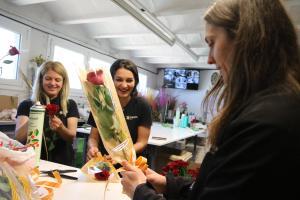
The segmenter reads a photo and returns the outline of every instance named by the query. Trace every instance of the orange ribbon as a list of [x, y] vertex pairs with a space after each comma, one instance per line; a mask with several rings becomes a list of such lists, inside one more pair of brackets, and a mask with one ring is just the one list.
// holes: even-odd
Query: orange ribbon
[[40, 199], [45, 200], [51, 200], [54, 194], [54, 188], [56, 188], [60, 187], [61, 183], [62, 183], [62, 179], [58, 171], [53, 171], [52, 173], [56, 182], [50, 181], [41, 181], [37, 180], [39, 179], [40, 172], [38, 168], [34, 168], [31, 173], [31, 176], [34, 181], [35, 181], [35, 185], [41, 187], [45, 188], [48, 192], [48, 194], [42, 198]]

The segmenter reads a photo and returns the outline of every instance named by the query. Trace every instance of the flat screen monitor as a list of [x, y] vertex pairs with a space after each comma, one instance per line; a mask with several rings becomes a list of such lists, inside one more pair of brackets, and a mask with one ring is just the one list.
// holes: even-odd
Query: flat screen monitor
[[198, 69], [177, 68], [176, 68], [165, 68], [164, 71], [164, 87], [169, 88], [183, 89], [190, 90], [198, 90], [200, 75], [200, 70]]

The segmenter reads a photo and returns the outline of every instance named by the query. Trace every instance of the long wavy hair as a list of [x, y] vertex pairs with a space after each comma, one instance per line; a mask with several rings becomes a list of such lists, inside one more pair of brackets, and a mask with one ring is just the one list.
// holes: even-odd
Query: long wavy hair
[[69, 92], [69, 80], [66, 69], [64, 68], [63, 64], [59, 62], [49, 61], [48, 61], [41, 66], [37, 74], [33, 88], [33, 92], [31, 98], [32, 101], [35, 102], [39, 101], [48, 104], [50, 103], [50, 99], [43, 89], [43, 78], [46, 73], [50, 70], [51, 70], [57, 73], [62, 76], [63, 80], [63, 84], [62, 88], [59, 93], [60, 101], [60, 105], [64, 115], [68, 114], [67, 113], [67, 107]]
[[138, 93], [137, 88], [138, 82], [139, 84], [139, 79], [137, 65], [131, 61], [126, 59], [118, 59], [111, 65], [110, 72], [113, 80], [117, 70], [121, 68], [127, 69], [128, 70], [132, 72], [134, 77], [135, 83], [134, 87], [130, 95], [134, 97], [137, 96]]
[[203, 109], [212, 110], [213, 105], [217, 105], [218, 112], [209, 125], [209, 142], [212, 147], [217, 147], [217, 141], [218, 135], [230, 120], [234, 112], [242, 108], [253, 95], [270, 87], [274, 91], [294, 94], [299, 96], [300, 90], [300, 69], [299, 48], [295, 28], [283, 6], [279, 0], [218, 0], [209, 9], [204, 17], [205, 21], [209, 24], [224, 28], [229, 38], [233, 40], [234, 50], [233, 55], [233, 62], [229, 69], [228, 79], [225, 84], [222, 76], [205, 98], [203, 104]]

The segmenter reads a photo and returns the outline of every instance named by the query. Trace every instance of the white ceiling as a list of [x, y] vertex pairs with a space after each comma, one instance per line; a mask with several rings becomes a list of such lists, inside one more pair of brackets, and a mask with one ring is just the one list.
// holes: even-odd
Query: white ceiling
[[[204, 30], [204, 23], [202, 17], [208, 6], [215, 1], [211, 0], [129, 0], [133, 2], [136, 1], [146, 10], [156, 18], [170, 31], [175, 35], [175, 43], [172, 47], [154, 33], [111, 0], [11, 0], [9, 1], [19, 6], [29, 6], [32, 4], [38, 4], [44, 7], [51, 17], [53, 22], [65, 26], [79, 26], [85, 31], [89, 37], [100, 43], [108, 43], [115, 50], [133, 59], [155, 68], [178, 67], [215, 68], [206, 64], [208, 50], [203, 38]], [[299, 37], [300, 35], [300, 0], [285, 0], [289, 12], [296, 25]]]

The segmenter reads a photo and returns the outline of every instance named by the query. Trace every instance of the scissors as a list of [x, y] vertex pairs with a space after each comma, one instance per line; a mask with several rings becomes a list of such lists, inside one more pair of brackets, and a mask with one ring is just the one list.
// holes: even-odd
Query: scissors
[[46, 174], [51, 177], [54, 177], [53, 172], [55, 171], [59, 172], [61, 177], [67, 179], [74, 180], [78, 180], [78, 178], [76, 177], [71, 176], [63, 174], [66, 173], [77, 172], [77, 170], [75, 169], [63, 170], [55, 169], [54, 169], [52, 170], [41, 171], [42, 174]]

